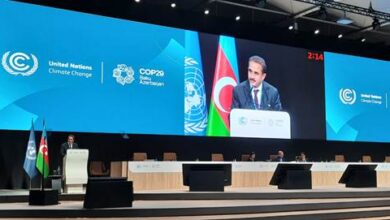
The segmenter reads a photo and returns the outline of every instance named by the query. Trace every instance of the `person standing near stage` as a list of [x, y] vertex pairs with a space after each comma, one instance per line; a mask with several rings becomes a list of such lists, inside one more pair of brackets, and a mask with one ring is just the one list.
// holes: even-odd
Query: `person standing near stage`
[[69, 136], [68, 134], [67, 142], [63, 143], [61, 146], [60, 151], [62, 158], [66, 155], [68, 149], [78, 149], [78, 145], [79, 144], [75, 143], [75, 136], [71, 134]]
[[65, 156], [66, 156], [68, 148], [69, 149], [77, 149], [79, 148], [77, 143], [75, 143], [75, 136], [71, 134], [69, 134], [67, 138], [67, 142], [63, 143], [60, 148], [60, 156], [61, 156], [58, 161], [58, 166], [57, 170], [55, 170], [52, 172], [61, 175], [61, 171], [63, 171], [64, 167], [64, 163], [63, 161]]

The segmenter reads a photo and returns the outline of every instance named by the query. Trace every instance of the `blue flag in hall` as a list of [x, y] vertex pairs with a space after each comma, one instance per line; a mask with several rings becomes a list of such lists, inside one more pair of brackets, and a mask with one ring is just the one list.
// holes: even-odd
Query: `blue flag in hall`
[[34, 127], [32, 123], [31, 127], [30, 134], [27, 146], [26, 154], [25, 155], [25, 159], [23, 167], [26, 172], [30, 178], [32, 178], [37, 175], [36, 162], [36, 144], [35, 140]]
[[204, 136], [206, 132], [207, 124], [208, 120], [207, 118], [207, 114], [206, 97], [202, 63], [199, 42], [198, 33], [193, 31], [186, 31], [185, 36], [185, 49], [186, 53], [184, 63], [185, 73], [184, 82], [185, 80], [184, 97], [184, 109], [185, 113], [184, 126], [184, 131], [185, 135], [191, 135]]

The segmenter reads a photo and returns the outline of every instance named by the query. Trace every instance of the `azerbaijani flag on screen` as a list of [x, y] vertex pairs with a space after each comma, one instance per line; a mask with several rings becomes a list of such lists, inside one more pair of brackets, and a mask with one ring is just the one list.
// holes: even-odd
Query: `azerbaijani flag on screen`
[[38, 170], [44, 178], [47, 178], [49, 174], [49, 162], [48, 147], [47, 136], [45, 126], [45, 124], [44, 124], [41, 138], [40, 143], [39, 150], [36, 162], [36, 166]]
[[230, 136], [229, 116], [231, 109], [233, 94], [233, 89], [239, 81], [237, 58], [236, 54], [235, 39], [232, 37], [220, 36], [215, 70], [214, 77], [209, 114], [209, 118], [207, 130], [207, 136]]

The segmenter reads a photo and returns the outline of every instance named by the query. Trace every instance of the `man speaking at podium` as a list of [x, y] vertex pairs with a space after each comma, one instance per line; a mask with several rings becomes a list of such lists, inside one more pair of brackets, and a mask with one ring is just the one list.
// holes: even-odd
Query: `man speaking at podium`
[[282, 106], [279, 94], [277, 89], [273, 86], [265, 81], [264, 80], [266, 76], [267, 68], [266, 63], [264, 59], [258, 56], [253, 56], [249, 58], [248, 73], [248, 80], [245, 81], [236, 86], [233, 91], [233, 96], [232, 109], [236, 108], [243, 109], [273, 110], [278, 111], [282, 110]]
[[68, 149], [78, 149], [78, 144], [74, 142], [75, 138], [75, 136], [71, 134], [69, 134], [67, 138], [67, 142], [63, 143], [60, 148], [60, 153], [61, 157], [59, 161], [59, 165], [56, 172], [59, 174], [61, 173], [61, 168], [64, 169], [64, 167], [63, 160], [66, 154]]
[[61, 145], [60, 152], [62, 157], [64, 157], [66, 154], [68, 149], [78, 149], [78, 144], [74, 142], [75, 138], [74, 135], [70, 134], [69, 136], [68, 134], [67, 142], [66, 142]]

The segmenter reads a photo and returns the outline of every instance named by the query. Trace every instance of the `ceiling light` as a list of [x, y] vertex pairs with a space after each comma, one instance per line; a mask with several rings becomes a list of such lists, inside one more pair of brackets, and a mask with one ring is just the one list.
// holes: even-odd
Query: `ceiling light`
[[365, 42], [366, 40], [366, 38], [362, 38], [361, 41], [361, 42]]
[[236, 21], [239, 21], [240, 20], [240, 16], [238, 14], [235, 18]]
[[338, 37], [339, 39], [343, 38], [343, 34], [339, 34]]
[[293, 29], [296, 31], [298, 31], [298, 25], [297, 21], [294, 21], [293, 25]]
[[346, 16], [346, 12], [344, 10], [344, 14], [343, 17], [338, 19], [337, 22], [337, 23], [345, 25], [348, 25], [353, 23], [353, 20], [352, 20]]
[[314, 34], [318, 35], [320, 32], [319, 28], [318, 30], [317, 28], [314, 32]]
[[140, 3], [142, 1], [140, 0], [134, 0], [136, 3]]
[[210, 13], [209, 9], [205, 9], [204, 14], [207, 15]]
[[288, 26], [288, 30], [291, 30], [298, 31], [298, 24], [296, 20], [294, 20], [292, 24]]
[[171, 7], [174, 8], [176, 7], [176, 3], [171, 3]]

